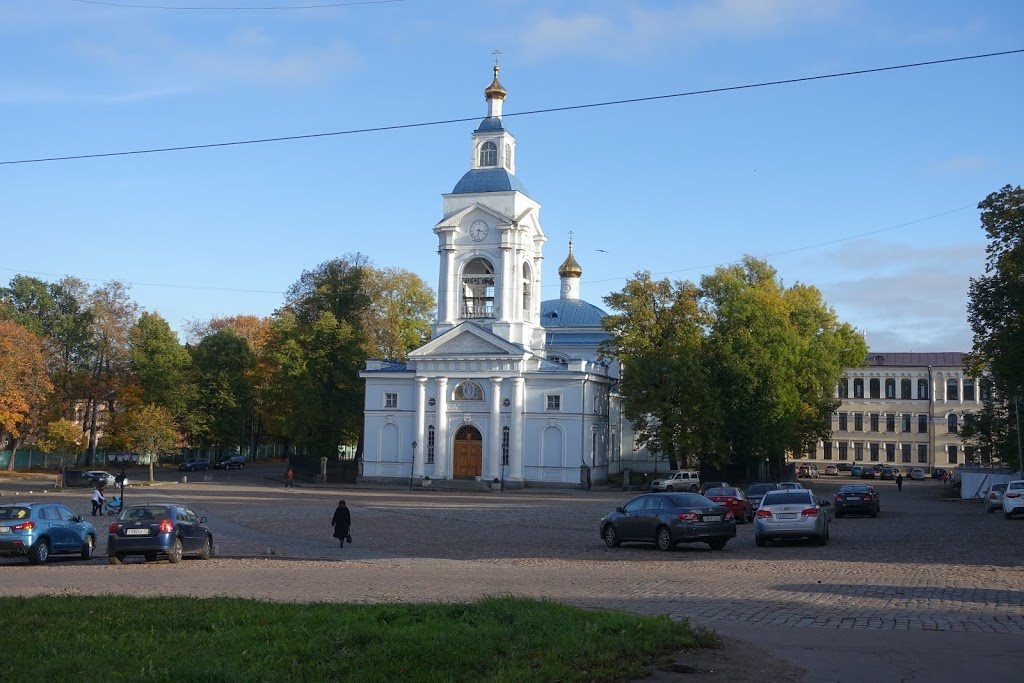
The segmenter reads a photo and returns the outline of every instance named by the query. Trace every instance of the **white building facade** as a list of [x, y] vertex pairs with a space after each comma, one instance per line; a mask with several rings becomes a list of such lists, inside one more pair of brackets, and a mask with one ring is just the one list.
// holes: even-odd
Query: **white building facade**
[[502, 123], [502, 105], [507, 93], [500, 83], [495, 65], [493, 82], [486, 89], [487, 115], [472, 134], [470, 168], [449, 194], [443, 195], [443, 217], [433, 228], [438, 240], [439, 270], [437, 314], [431, 341], [410, 353], [405, 363], [371, 359], [360, 375], [366, 382], [362, 477], [366, 480], [500, 480], [507, 486], [578, 486], [583, 481], [602, 481], [608, 476], [610, 460], [617, 458], [622, 437], [615, 393], [616, 366], [598, 360], [597, 345], [608, 336], [600, 327], [604, 311], [579, 299], [580, 268], [571, 251], [559, 271], [563, 282], [559, 300], [540, 301], [543, 248], [547, 238], [540, 221], [540, 207], [516, 176], [516, 140]]

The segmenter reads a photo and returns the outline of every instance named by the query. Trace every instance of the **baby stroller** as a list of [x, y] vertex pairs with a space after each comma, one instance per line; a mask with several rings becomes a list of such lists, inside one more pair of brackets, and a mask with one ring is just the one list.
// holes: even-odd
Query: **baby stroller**
[[120, 512], [122, 507], [122, 500], [120, 496], [114, 496], [107, 502], [106, 502], [103, 508], [103, 512], [108, 515], [114, 515]]

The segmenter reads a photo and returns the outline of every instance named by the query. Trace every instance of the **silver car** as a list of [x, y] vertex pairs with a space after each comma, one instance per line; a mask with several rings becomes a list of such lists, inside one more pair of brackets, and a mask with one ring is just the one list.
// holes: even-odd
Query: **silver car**
[[829, 539], [830, 505], [827, 501], [819, 501], [809, 489], [797, 490], [772, 490], [765, 493], [755, 517], [755, 541], [757, 546], [762, 547], [771, 539], [810, 539], [818, 545], [825, 545]]
[[1007, 483], [996, 483], [991, 485], [985, 497], [985, 506], [986, 512], [991, 513], [1002, 507], [1003, 496], [1007, 488]]

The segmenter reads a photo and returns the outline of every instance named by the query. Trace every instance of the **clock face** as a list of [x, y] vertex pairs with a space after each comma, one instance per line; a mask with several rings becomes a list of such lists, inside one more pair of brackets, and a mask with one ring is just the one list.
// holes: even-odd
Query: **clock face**
[[482, 241], [486, 236], [489, 229], [487, 223], [481, 220], [478, 220], [471, 224], [469, 231], [471, 238], [475, 241]]

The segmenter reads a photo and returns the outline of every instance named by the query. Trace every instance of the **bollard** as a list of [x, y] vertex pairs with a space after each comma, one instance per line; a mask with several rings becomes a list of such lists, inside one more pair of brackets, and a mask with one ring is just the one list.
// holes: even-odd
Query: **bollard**
[[188, 478], [187, 475], [181, 475], [179, 478], [179, 483], [184, 484], [188, 482]]

